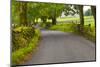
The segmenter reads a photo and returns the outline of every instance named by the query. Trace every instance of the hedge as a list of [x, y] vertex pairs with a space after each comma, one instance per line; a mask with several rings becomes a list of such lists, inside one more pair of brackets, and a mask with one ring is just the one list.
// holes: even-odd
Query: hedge
[[[12, 64], [18, 64], [22, 63], [25, 59], [26, 56], [29, 56], [27, 55], [36, 50], [37, 44], [39, 40], [40, 36], [40, 31], [38, 29], [34, 29], [30, 27], [20, 27], [13, 30], [13, 38], [15, 38], [11, 40], [13, 41], [12, 48]], [[15, 36], [17, 37], [14, 37]]]

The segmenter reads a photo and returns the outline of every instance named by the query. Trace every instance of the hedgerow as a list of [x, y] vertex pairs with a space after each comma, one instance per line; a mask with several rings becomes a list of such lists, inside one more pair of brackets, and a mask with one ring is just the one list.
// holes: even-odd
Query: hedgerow
[[40, 36], [40, 31], [37, 29], [35, 29], [31, 27], [21, 27], [14, 29], [12, 34], [13, 36], [12, 35], [13, 39], [12, 42], [13, 40], [12, 45], [12, 63], [15, 64], [19, 64], [24, 61], [26, 56], [32, 52], [36, 50], [37, 44], [39, 40]]

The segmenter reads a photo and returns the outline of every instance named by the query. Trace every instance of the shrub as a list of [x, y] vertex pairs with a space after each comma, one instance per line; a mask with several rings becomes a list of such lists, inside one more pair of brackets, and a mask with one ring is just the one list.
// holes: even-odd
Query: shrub
[[12, 30], [12, 51], [14, 51], [21, 48], [28, 46], [29, 45], [27, 45], [34, 35], [35, 31], [34, 32], [34, 28], [30, 27], [19, 27]]
[[25, 61], [25, 57], [32, 52], [35, 51], [35, 50], [37, 46], [38, 41], [39, 41], [40, 36], [40, 32], [37, 28], [36, 30], [33, 31], [35, 31], [34, 35], [31, 39], [29, 43], [27, 45], [29, 46], [21, 48], [13, 52], [12, 53], [12, 63], [15, 64], [20, 64], [20, 63]]

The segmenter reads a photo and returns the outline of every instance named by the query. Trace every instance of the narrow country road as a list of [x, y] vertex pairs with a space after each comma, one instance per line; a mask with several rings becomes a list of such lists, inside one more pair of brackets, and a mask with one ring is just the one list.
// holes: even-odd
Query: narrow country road
[[92, 41], [87, 40], [81, 36], [70, 33], [66, 33], [58, 31], [53, 31], [45, 30], [40, 31], [42, 32], [42, 38], [39, 44], [39, 47], [36, 53], [34, 55], [33, 53], [32, 59], [25, 63], [26, 64], [37, 64], [52, 63], [66, 62], [81, 61], [86, 61], [95, 60], [95, 43], [91, 42]]

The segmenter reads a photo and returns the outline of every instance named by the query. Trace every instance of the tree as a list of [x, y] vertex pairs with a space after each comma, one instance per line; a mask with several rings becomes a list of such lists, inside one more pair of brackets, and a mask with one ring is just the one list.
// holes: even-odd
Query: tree
[[61, 16], [62, 13], [64, 8], [64, 5], [60, 4], [50, 4], [49, 9], [49, 18], [52, 19], [52, 24], [55, 25], [56, 23], [56, 18], [60, 16]]
[[29, 2], [27, 5], [28, 9], [27, 7], [27, 15], [29, 24], [34, 24], [32, 23], [36, 24], [35, 19], [37, 19], [37, 21], [40, 16], [39, 12], [40, 10], [40, 4], [39, 3], [35, 3]]
[[83, 5], [79, 5], [79, 12], [80, 18], [80, 22], [83, 28], [84, 24], [84, 20], [83, 9]]
[[56, 24], [56, 18], [60, 16], [63, 10], [64, 6], [64, 5], [59, 4], [45, 3], [28, 3], [27, 6], [28, 7], [27, 10], [27, 14], [28, 20], [29, 22], [33, 21], [35, 24], [35, 20], [38, 20], [38, 18], [41, 18], [42, 22], [45, 23], [47, 22], [47, 19], [52, 19], [52, 23], [53, 25]]
[[95, 26], [96, 24], [96, 6], [91, 6], [91, 10], [95, 21]]
[[81, 29], [80, 32], [82, 32], [84, 27], [84, 20], [83, 9], [83, 5], [71, 5], [67, 6], [67, 4], [65, 9], [64, 9], [66, 17], [68, 15], [72, 15], [79, 14], [80, 20], [80, 24], [79, 29]]
[[21, 25], [27, 26], [28, 25], [27, 18], [27, 2], [20, 2], [20, 21]]
[[20, 2], [13, 0], [12, 1], [12, 23], [15, 23], [13, 24], [17, 23], [19, 25], [25, 25], [26, 27], [27, 23], [27, 2]]
[[65, 5], [64, 9], [64, 13], [66, 16], [71, 15], [73, 15], [78, 14], [78, 10], [77, 6], [71, 5]]
[[20, 10], [19, 12], [20, 8], [20, 2], [13, 0], [12, 0], [12, 4], [11, 8], [13, 9], [11, 9], [12, 15], [11, 13], [12, 17], [12, 23], [15, 24], [19, 24], [20, 20], [20, 16], [19, 18], [20, 14]]
[[91, 16], [92, 14], [91, 9], [89, 9], [85, 11], [84, 15], [87, 16]]
[[40, 7], [39, 12], [40, 15], [39, 15], [43, 23], [46, 23], [47, 19], [49, 15], [48, 16], [49, 8], [49, 4], [45, 3], [40, 3]]
[[41, 17], [42, 22], [45, 23], [46, 23], [47, 19], [52, 19], [52, 23], [53, 25], [56, 24], [56, 18], [60, 16], [63, 10], [63, 5], [59, 4], [45, 3], [36, 3], [39, 5], [36, 5], [40, 7], [39, 8], [35, 10], [39, 13], [37, 14], [40, 19]]
[[66, 5], [64, 11], [66, 16], [71, 15], [79, 14], [80, 18], [80, 23], [83, 27], [84, 23], [84, 19], [83, 10], [83, 5]]

